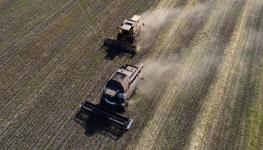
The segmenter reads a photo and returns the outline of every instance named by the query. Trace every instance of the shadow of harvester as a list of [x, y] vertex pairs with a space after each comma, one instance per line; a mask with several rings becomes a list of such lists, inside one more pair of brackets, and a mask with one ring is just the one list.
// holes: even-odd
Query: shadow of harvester
[[109, 39], [105, 39], [103, 44], [103, 48], [106, 49], [106, 54], [105, 59], [112, 60], [116, 57], [126, 55], [128, 54], [130, 57], [131, 58], [133, 58], [135, 54], [135, 52], [133, 52], [135, 48], [136, 47], [131, 47], [129, 44], [129, 46], [122, 43], [117, 40]]
[[85, 130], [85, 135], [89, 136], [90, 137], [94, 135], [95, 133], [99, 133], [109, 137], [115, 140], [117, 140], [123, 135], [124, 131], [109, 124], [107, 121], [103, 120], [96, 115], [92, 114], [86, 115], [88, 114], [85, 114], [80, 111], [76, 114], [76, 115], [74, 120], [82, 126]]

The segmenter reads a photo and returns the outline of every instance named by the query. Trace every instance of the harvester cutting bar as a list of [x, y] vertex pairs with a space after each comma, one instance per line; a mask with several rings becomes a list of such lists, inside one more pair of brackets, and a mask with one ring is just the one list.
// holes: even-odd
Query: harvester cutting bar
[[104, 45], [107, 46], [113, 46], [121, 49], [124, 50], [129, 53], [134, 54], [136, 53], [136, 46], [132, 45], [133, 44], [129, 44], [116, 40], [111, 39], [107, 39], [104, 41]]
[[124, 130], [128, 130], [130, 128], [133, 121], [133, 119], [130, 119], [120, 115], [114, 112], [108, 110], [98, 105], [95, 105], [87, 101], [80, 105], [80, 107], [82, 112], [84, 112], [86, 114], [93, 114], [110, 123], [115, 126], [117, 126]]

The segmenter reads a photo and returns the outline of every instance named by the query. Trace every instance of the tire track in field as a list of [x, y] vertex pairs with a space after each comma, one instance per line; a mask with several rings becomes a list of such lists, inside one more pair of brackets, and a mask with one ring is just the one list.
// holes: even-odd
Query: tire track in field
[[234, 32], [229, 45], [225, 51], [224, 56], [223, 62], [220, 66], [220, 70], [216, 76], [216, 80], [214, 84], [209, 88], [209, 93], [206, 97], [204, 102], [201, 107], [201, 110], [196, 121], [190, 140], [188, 149], [198, 149], [209, 148], [214, 140], [208, 135], [216, 129], [212, 128], [218, 123], [218, 120], [221, 115], [219, 114], [223, 103], [222, 101], [222, 97], [227, 85], [229, 75], [232, 71], [232, 66], [230, 66], [236, 58], [235, 56], [239, 57], [241, 52], [237, 50], [243, 47], [242, 41], [244, 28], [247, 21], [247, 16], [250, 10], [250, 2], [252, 1], [247, 1], [245, 8], [240, 21]]
[[[96, 26], [92, 25], [95, 24], [97, 24], [98, 20], [97, 22], [97, 18], [96, 21], [94, 24], [91, 19], [89, 19], [89, 17], [85, 11], [82, 5], [81, 5], [79, 0], [77, 0], [78, 5], [80, 8], [82, 12], [86, 19], [84, 19], [89, 21], [88, 25], [89, 24], [91, 24], [93, 32], [94, 30], [95, 32], [95, 33], [99, 39], [101, 37], [105, 38], [106, 36], [106, 34], [105, 34], [103, 29], [102, 28], [100, 24], [98, 25], [99, 27], [100, 32], [98, 33], [97, 34]], [[87, 6], [89, 13], [94, 18], [96, 18], [95, 16], [97, 16], [93, 14], [89, 6]], [[102, 35], [99, 34], [101, 33]]]

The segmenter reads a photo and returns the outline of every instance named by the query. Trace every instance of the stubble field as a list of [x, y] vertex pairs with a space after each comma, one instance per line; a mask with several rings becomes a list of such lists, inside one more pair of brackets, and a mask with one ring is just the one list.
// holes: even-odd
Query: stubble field
[[[255, 149], [262, 150], [263, 146], [263, 18], [263, 0], [257, 0], [85, 0], [15, 0], [0, 0], [0, 149], [232, 149]], [[97, 130], [91, 133], [88, 123], [84, 126], [76, 121], [75, 117], [81, 102], [88, 99], [94, 103], [99, 103], [100, 89], [114, 71], [124, 63], [145, 64], [143, 79], [129, 105], [129, 114], [134, 120], [133, 128], [120, 137], [116, 138], [106, 131]], [[107, 50], [101, 47], [103, 40], [107, 38], [115, 38], [116, 30], [123, 19], [130, 17], [135, 14], [141, 14], [147, 28], [143, 29], [139, 42], [142, 49], [133, 59], [122, 54], [109, 59]]]

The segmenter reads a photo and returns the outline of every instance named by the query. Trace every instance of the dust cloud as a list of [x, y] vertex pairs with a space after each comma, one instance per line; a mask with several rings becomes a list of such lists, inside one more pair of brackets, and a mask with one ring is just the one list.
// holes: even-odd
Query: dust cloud
[[[174, 55], [170, 56], [161, 56], [161, 57], [157, 59], [158, 58], [147, 59], [147, 60], [143, 62], [144, 66], [142, 73], [143, 80], [140, 83], [138, 87], [138, 89], [139, 93], [145, 95], [149, 95], [153, 94], [154, 90], [159, 87], [163, 85], [163, 84], [167, 84], [171, 78], [175, 75], [175, 70], [179, 67], [178, 58]], [[169, 71], [169, 75], [168, 73]]]
[[144, 26], [142, 27], [140, 36], [138, 38], [138, 44], [141, 49], [149, 49], [156, 41], [156, 40], [160, 33], [168, 31], [164, 29], [166, 28], [169, 29], [169, 25], [172, 24], [176, 24], [177, 21], [188, 21], [192, 26], [194, 29], [194, 25], [197, 24], [203, 20], [209, 14], [207, 13], [212, 4], [211, 2], [207, 2], [205, 3], [201, 3], [191, 7], [186, 10], [179, 8], [160, 8], [148, 11], [141, 14], [141, 19], [144, 24]]
[[153, 58], [145, 60], [143, 63], [144, 64], [144, 68], [142, 72], [142, 76], [143, 80], [139, 83], [138, 89], [138, 93], [149, 98], [157, 93], [155, 92], [164, 87], [172, 82], [173, 82], [174, 85], [179, 87], [183, 87], [187, 84], [191, 84], [200, 80], [203, 78], [204, 74], [207, 74], [211, 67], [215, 67], [218, 62], [219, 62], [220, 58], [220, 57], [214, 54], [205, 54], [203, 57], [207, 58], [205, 60], [201, 62], [197, 62], [196, 64], [188, 63], [186, 61], [182, 61], [179, 57], [173, 54], [168, 54], [170, 55], [164, 55], [157, 58]]
[[[220, 60], [220, 56], [217, 56], [217, 53], [208, 53], [203, 55], [202, 57], [206, 58], [204, 62], [202, 62], [190, 65], [188, 61], [194, 62], [193, 58], [189, 58], [192, 56], [185, 56], [186, 58], [182, 58], [175, 52], [171, 53], [171, 49], [173, 49], [173, 42], [169, 42], [164, 44], [159, 47], [162, 51], [162, 55], [155, 58], [149, 58], [143, 61], [144, 66], [144, 70], [142, 72], [144, 79], [140, 84], [138, 88], [141, 93], [148, 96], [154, 93], [160, 86], [165, 85], [172, 81], [177, 81], [175, 82], [181, 86], [187, 83], [192, 82], [196, 80], [200, 80], [204, 74], [208, 74], [206, 69], [216, 67]], [[160, 43], [164, 40], [156, 41], [160, 33], [164, 32], [164, 38], [169, 40], [173, 37], [166, 36], [171, 32], [175, 32], [179, 28], [176, 28], [177, 22], [180, 23], [185, 22], [186, 28], [185, 30], [190, 30], [190, 32], [184, 33], [188, 35], [180, 35], [172, 34], [172, 36], [191, 36], [196, 32], [191, 32], [193, 30], [199, 29], [195, 26], [199, 26], [200, 22], [205, 22], [208, 16], [210, 15], [212, 9], [213, 11], [213, 16], [220, 18], [223, 14], [224, 10], [221, 9], [224, 7], [217, 8], [213, 8], [215, 2], [211, 1], [200, 3], [194, 6], [190, 6], [186, 9], [177, 8], [159, 9], [151, 10], [141, 14], [142, 20], [145, 24], [140, 35], [139, 39], [139, 43], [142, 48], [147, 48], [157, 46], [153, 44]], [[223, 37], [218, 35], [210, 38], [209, 41], [210, 49], [213, 49], [214, 52], [219, 51], [218, 48], [222, 48], [226, 46], [225, 43], [221, 43]], [[240, 0], [232, 0], [238, 5], [242, 4]], [[175, 28], [169, 26], [170, 24], [175, 26]], [[253, 37], [250, 41], [254, 41]], [[168, 49], [170, 53], [168, 54]], [[164, 30], [167, 28], [168, 30]], [[219, 45], [221, 46], [214, 46]]]
[[177, 18], [182, 10], [180, 9], [155, 9], [157, 10], [148, 11], [142, 14], [141, 15], [144, 25], [141, 30], [140, 36], [138, 38], [138, 45], [143, 49], [147, 49], [151, 47], [154, 43], [161, 30], [167, 25]]
[[[211, 65], [213, 63], [213, 59], [210, 59], [207, 64], [203, 64], [199, 66], [196, 66], [198, 71], [197, 72], [191, 71], [190, 66], [186, 66], [179, 60], [179, 56], [175, 53], [171, 53], [169, 54], [163, 55], [156, 58], [151, 58], [147, 59], [143, 62], [144, 66], [143, 70], [142, 75], [144, 79], [140, 84], [138, 88], [140, 93], [147, 96], [154, 94], [158, 88], [162, 86], [167, 84], [175, 79], [176, 79], [178, 84], [184, 84], [194, 79], [199, 77], [205, 69], [207, 65]], [[141, 14], [143, 23], [144, 22], [145, 26], [143, 26], [138, 42], [140, 47], [143, 49], [147, 49], [153, 46], [156, 42], [156, 40], [161, 32], [167, 32], [164, 28], [169, 28], [169, 24], [176, 24], [177, 21], [185, 21], [192, 30], [196, 30], [195, 26], [205, 19], [209, 15], [208, 12], [212, 5], [210, 2], [198, 4], [186, 10], [179, 8], [157, 9], [148, 11], [142, 14]], [[168, 49], [172, 49], [171, 45], [164, 44], [161, 48], [163, 52]], [[189, 76], [181, 73], [182, 69], [187, 69], [191, 72]], [[168, 32], [175, 32], [173, 31], [168, 31]]]

